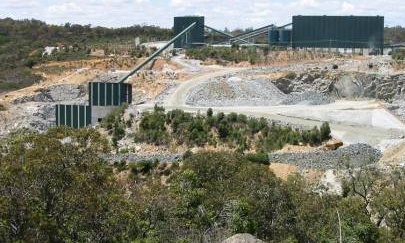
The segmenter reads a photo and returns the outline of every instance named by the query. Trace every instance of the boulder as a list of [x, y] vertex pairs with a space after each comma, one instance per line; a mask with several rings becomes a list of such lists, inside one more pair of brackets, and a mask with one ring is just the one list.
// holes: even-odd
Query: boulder
[[237, 234], [221, 242], [224, 243], [264, 243], [264, 241], [258, 239], [252, 235], [247, 233], [243, 233], [241, 234]]

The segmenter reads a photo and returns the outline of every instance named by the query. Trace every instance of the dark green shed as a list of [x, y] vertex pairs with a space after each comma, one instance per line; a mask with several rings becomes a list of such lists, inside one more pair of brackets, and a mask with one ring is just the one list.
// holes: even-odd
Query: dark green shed
[[204, 21], [204, 17], [202, 16], [184, 16], [180, 17], [174, 17], [174, 28], [173, 26], [174, 36], [175, 36], [182, 32], [185, 29], [193, 23], [195, 22], [198, 24], [186, 34], [174, 42], [174, 48], [180, 48], [189, 47], [193, 45], [202, 45], [204, 42], [204, 30], [205, 26]]
[[89, 96], [90, 106], [118, 106], [124, 103], [128, 104], [132, 103], [132, 85], [127, 83], [122, 83], [100, 82], [89, 82], [88, 90]]
[[380, 16], [293, 16], [293, 22], [292, 45], [295, 48], [311, 47], [318, 48], [371, 48], [382, 49], [384, 45], [384, 17]]
[[67, 126], [75, 128], [79, 128], [89, 126], [91, 123], [91, 110], [90, 106], [82, 105], [67, 105], [59, 104], [55, 106], [56, 126]]

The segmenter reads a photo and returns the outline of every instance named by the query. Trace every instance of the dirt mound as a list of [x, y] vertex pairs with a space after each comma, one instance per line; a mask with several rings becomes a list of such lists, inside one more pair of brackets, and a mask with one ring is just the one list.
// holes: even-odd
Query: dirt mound
[[385, 165], [398, 165], [405, 166], [405, 142], [403, 142], [398, 145], [391, 148], [385, 151], [382, 157], [379, 162], [380, 164]]
[[188, 95], [186, 103], [190, 105], [201, 106], [244, 106], [267, 105], [275, 105], [280, 104], [281, 101], [284, 100], [285, 96], [277, 87], [268, 80], [263, 79], [255, 80], [243, 80], [237, 77], [233, 77], [225, 79], [210, 81], [198, 86]]

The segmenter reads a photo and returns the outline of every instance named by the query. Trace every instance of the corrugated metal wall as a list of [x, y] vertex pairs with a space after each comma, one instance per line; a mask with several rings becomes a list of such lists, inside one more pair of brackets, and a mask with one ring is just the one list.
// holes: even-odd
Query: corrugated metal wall
[[378, 16], [293, 16], [293, 24], [292, 43], [293, 47], [306, 47], [329, 48], [377, 48], [382, 49], [384, 44], [384, 17]]
[[59, 126], [67, 126], [75, 128], [79, 128], [89, 126], [91, 123], [91, 110], [90, 106], [82, 105], [67, 105], [59, 104], [55, 106], [56, 125]]
[[92, 110], [94, 106], [108, 107], [115, 106], [119, 106], [124, 103], [131, 104], [132, 102], [132, 85], [127, 83], [117, 83], [95, 82], [89, 82], [88, 90], [89, 96], [89, 105], [68, 105], [58, 104], [55, 108], [56, 126], [67, 126], [75, 128], [79, 128], [91, 125], [92, 117]]
[[186, 28], [193, 23], [195, 22], [198, 24], [192, 29], [191, 29], [189, 33], [180, 38], [176, 41], [174, 43], [174, 48], [182, 48], [191, 46], [194, 42], [199, 44], [204, 43], [204, 17], [202, 16], [185, 16], [183, 17], [174, 17], [174, 28], [173, 26], [174, 36], [176, 36], [177, 35]]
[[279, 39], [280, 45], [287, 46], [289, 46], [291, 43], [291, 37], [292, 31], [289, 29], [282, 29], [281, 31], [280, 29], [279, 35]]
[[279, 42], [279, 30], [277, 29], [270, 29], [268, 35], [268, 40], [270, 45], [277, 45]]
[[124, 103], [128, 104], [132, 103], [132, 85], [127, 83], [119, 83], [97, 82], [89, 82], [89, 86], [88, 90], [89, 94], [89, 101], [91, 106], [118, 106]]

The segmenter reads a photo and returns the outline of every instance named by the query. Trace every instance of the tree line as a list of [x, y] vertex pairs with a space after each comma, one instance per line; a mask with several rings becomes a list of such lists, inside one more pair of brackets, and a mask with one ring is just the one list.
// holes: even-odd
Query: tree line
[[297, 174], [292, 175], [285, 181], [279, 179], [270, 171], [267, 165], [251, 162], [239, 153], [206, 151], [188, 155], [181, 163], [143, 162], [120, 163], [119, 168], [103, 160], [100, 155], [110, 150], [107, 139], [96, 130], [87, 128], [77, 130], [58, 126], [41, 134], [24, 130], [14, 132], [0, 141], [0, 242], [219, 242], [236, 233], [250, 233], [267, 242], [338, 242], [341, 234], [343, 242], [403, 242], [405, 238], [405, 190], [404, 169], [397, 169], [388, 175], [369, 167], [355, 169], [348, 167], [342, 195], [331, 194]]

